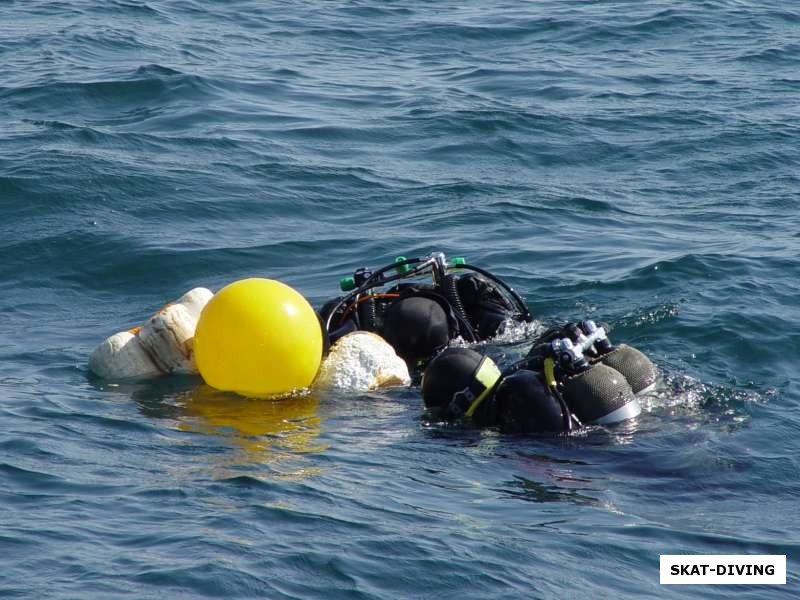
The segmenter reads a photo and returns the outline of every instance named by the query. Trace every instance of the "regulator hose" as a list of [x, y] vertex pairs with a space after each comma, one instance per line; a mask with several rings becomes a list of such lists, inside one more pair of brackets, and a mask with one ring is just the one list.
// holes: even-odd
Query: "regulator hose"
[[465, 332], [469, 337], [468, 341], [473, 342], [479, 340], [474, 331], [472, 324], [469, 319], [457, 290], [456, 279], [455, 275], [450, 274], [445, 276], [442, 282], [442, 286], [445, 298], [449, 301], [453, 308], [455, 313], [466, 330]]
[[359, 303], [358, 308], [359, 321], [362, 329], [373, 332], [376, 330], [377, 324], [377, 311], [375, 299], [370, 296], [370, 297]]

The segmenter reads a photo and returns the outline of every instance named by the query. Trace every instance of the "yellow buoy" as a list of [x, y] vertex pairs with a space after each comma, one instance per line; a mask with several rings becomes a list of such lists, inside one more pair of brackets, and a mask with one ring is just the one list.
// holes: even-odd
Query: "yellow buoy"
[[234, 282], [220, 290], [203, 309], [195, 331], [194, 344], [195, 360], [200, 373], [208, 384], [218, 389], [256, 397], [284, 394], [295, 389], [308, 387], [314, 379], [320, 366], [323, 345], [321, 327], [315, 312], [303, 296], [292, 288], [278, 281], [259, 278], [251, 278]]

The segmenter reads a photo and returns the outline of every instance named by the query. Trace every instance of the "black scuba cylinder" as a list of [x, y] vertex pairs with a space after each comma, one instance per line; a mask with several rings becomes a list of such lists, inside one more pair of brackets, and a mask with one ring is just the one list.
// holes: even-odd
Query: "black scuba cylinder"
[[[635, 394], [645, 393], [654, 387], [657, 377], [657, 369], [647, 356], [637, 349], [625, 344], [613, 346], [607, 336], [603, 335], [594, 345], [598, 351], [592, 358], [592, 362], [600, 362], [620, 372], [626, 379]], [[590, 335], [599, 329], [591, 319], [581, 322], [580, 330]]]
[[634, 393], [624, 376], [614, 369], [602, 363], [597, 363], [589, 368], [566, 377], [561, 382], [562, 396], [571, 410], [583, 423], [609, 424], [632, 418], [641, 413], [641, 408], [635, 398]]
[[324, 321], [322, 316], [319, 311], [315, 310], [315, 313], [319, 322], [321, 332], [322, 336], [322, 355], [323, 359], [328, 354], [331, 345], [331, 341], [329, 333], [325, 327]]
[[500, 291], [500, 287], [476, 274], [471, 273], [457, 277], [456, 286], [459, 300], [479, 339], [484, 340], [501, 333], [508, 320], [518, 318], [514, 311], [514, 304]]
[[657, 378], [657, 369], [647, 356], [637, 349], [625, 344], [620, 344], [599, 358], [600, 362], [620, 372], [625, 378], [635, 394], [641, 394], [650, 391], [655, 385]]

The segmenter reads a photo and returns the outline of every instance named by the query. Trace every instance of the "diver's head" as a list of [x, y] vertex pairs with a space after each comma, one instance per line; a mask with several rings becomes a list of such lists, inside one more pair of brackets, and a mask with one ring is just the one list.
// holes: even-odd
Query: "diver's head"
[[382, 331], [382, 336], [392, 345], [399, 356], [409, 362], [427, 359], [446, 346], [453, 336], [451, 320], [442, 305], [434, 299], [424, 296], [409, 296], [398, 300], [391, 304], [385, 313]]
[[499, 379], [501, 374], [494, 362], [489, 358], [467, 348], [447, 348], [433, 359], [426, 368], [422, 380], [422, 394], [426, 409], [442, 420], [455, 419], [465, 416], [470, 417], [479, 404], [485, 399]]

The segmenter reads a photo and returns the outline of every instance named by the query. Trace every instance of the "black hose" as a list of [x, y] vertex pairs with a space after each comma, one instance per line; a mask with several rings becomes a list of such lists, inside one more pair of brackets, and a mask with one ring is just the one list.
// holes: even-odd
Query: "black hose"
[[444, 277], [442, 284], [442, 292], [453, 308], [455, 313], [459, 320], [466, 329], [467, 336], [471, 338], [466, 341], [474, 342], [479, 340], [475, 332], [473, 326], [467, 314], [457, 290], [456, 279], [454, 275], [451, 274]]
[[565, 430], [568, 432], [572, 431], [573, 427], [573, 416], [571, 412], [569, 407], [561, 394], [556, 389], [550, 389], [551, 392], [559, 403], [561, 407], [562, 411], [564, 426]]
[[376, 302], [373, 298], [369, 297], [358, 305], [358, 310], [360, 322], [360, 329], [373, 332], [377, 329], [377, 315]]
[[535, 363], [536, 358], [526, 357], [515, 362], [505, 368], [501, 374], [501, 380], [515, 373], [520, 370], [530, 370], [534, 371], [538, 370]]

